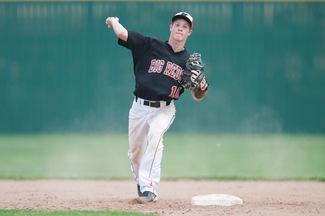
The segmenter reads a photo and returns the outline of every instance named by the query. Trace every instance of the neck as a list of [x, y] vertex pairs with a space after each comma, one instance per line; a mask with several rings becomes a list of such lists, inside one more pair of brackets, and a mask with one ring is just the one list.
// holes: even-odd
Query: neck
[[174, 52], [179, 52], [184, 50], [185, 49], [184, 47], [185, 43], [183, 42], [178, 42], [170, 39], [169, 38], [168, 43], [172, 48]]

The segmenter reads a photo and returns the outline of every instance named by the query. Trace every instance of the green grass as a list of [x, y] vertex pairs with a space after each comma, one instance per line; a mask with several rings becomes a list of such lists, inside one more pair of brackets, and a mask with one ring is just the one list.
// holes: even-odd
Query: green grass
[[144, 215], [148, 216], [152, 216], [155, 214], [147, 214], [131, 212], [126, 212], [106, 211], [75, 211], [77, 210], [69, 211], [41, 211], [21, 210], [0, 210], [0, 215], [3, 216], [144, 216]]
[[[180, 134], [166, 133], [164, 141], [165, 145], [162, 166], [162, 179], [169, 179], [187, 178], [194, 179], [233, 179], [312, 180], [325, 181], [325, 162], [324, 158], [325, 148], [325, 136], [317, 135], [237, 135], [189, 134]], [[133, 179], [127, 155], [127, 136], [123, 134], [112, 135], [108, 134], [45, 134], [41, 135], [0, 135], [0, 179]]]
[[[177, 179], [181, 178], [194, 179], [242, 179], [247, 180], [252, 179], [257, 180], [306, 180], [325, 181], [325, 162], [324, 158], [325, 148], [325, 136], [309, 135], [247, 135], [175, 134], [165, 134], [164, 145], [165, 145], [162, 166], [162, 179]], [[103, 134], [45, 134], [41, 135], [0, 135], [0, 179], [132, 179], [127, 153], [127, 137], [124, 133], [119, 135]], [[112, 216], [147, 215], [142, 213], [107, 211], [42, 211], [20, 210], [0, 210], [0, 216], [81, 216], [85, 215], [104, 216]]]
[[128, 178], [132, 176], [129, 170], [129, 164], [127, 156], [127, 137], [124, 135], [105, 135], [83, 134], [57, 134], [53, 135], [30, 135], [8, 136], [0, 136], [0, 178], [9, 179], [51, 179], [55, 178], [63, 179], [67, 178], [74, 179], [95, 179], [118, 178]]
[[[325, 162], [324, 158], [325, 148], [325, 136], [293, 135], [192, 135], [180, 137], [171, 137], [172, 143], [165, 146], [165, 152], [163, 172], [163, 176], [173, 178], [173, 177], [223, 179], [245, 179], [282, 180], [286, 179], [299, 180], [325, 180]], [[173, 166], [169, 161], [176, 163]]]

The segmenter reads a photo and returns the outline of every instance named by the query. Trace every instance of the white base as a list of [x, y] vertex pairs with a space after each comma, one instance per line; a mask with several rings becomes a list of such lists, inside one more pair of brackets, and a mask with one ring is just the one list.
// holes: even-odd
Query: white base
[[200, 195], [192, 197], [191, 204], [193, 205], [206, 206], [211, 205], [226, 206], [230, 206], [238, 204], [241, 205], [243, 204], [243, 200], [238, 197], [230, 195], [222, 194], [209, 194], [205, 195]]

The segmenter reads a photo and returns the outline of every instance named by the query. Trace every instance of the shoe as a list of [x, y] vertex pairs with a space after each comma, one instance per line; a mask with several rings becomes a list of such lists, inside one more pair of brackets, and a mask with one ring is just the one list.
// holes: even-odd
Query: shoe
[[156, 202], [158, 199], [156, 195], [152, 192], [148, 191], [145, 191], [145, 193], [144, 191], [140, 197], [141, 200], [145, 202]]
[[142, 195], [142, 193], [140, 189], [140, 185], [137, 185], [137, 189], [138, 195], [140, 198]]

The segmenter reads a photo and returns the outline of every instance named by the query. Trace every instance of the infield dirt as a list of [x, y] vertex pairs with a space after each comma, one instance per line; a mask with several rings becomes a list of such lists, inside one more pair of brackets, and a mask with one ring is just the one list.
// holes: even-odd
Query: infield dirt
[[[3, 180], [0, 183], [0, 209], [13, 209], [54, 210], [108, 210], [129, 211], [147, 213], [153, 213], [159, 215], [171, 215], [175, 216], [184, 215], [194, 216], [217, 215], [275, 215], [279, 216], [286, 215], [325, 215], [325, 182], [301, 182], [279, 181], [217, 181], [213, 180], [209, 181], [204, 180], [196, 181], [183, 180], [171, 181], [161, 181], [159, 191], [159, 199], [157, 203], [141, 204], [136, 204], [132, 202], [137, 196], [135, 181], [124, 180], [120, 181], [65, 180], [45, 180], [25, 181]], [[202, 194], [210, 194], [212, 193], [227, 194], [237, 196], [243, 199], [244, 204], [227, 207], [215, 206], [191, 206], [191, 197]]]

